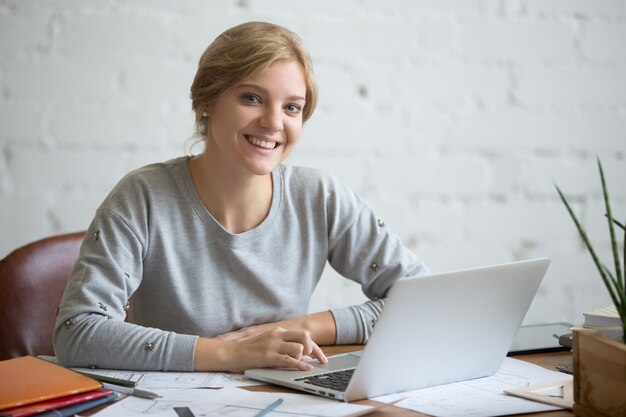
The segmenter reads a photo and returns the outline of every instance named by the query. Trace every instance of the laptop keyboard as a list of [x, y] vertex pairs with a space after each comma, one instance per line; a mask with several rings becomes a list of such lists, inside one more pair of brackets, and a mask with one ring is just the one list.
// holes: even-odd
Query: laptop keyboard
[[345, 391], [351, 378], [355, 368], [338, 371], [295, 379], [295, 380], [321, 387], [328, 388], [340, 391]]

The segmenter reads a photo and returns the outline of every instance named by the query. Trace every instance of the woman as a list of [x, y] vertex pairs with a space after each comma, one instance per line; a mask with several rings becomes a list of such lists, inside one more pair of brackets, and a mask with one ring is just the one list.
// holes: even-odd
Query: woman
[[[198, 157], [183, 157], [138, 169], [121, 180], [103, 202], [89, 228], [57, 314], [54, 344], [57, 356], [64, 365], [123, 369], [243, 372], [246, 368], [280, 366], [309, 370], [308, 357], [327, 361], [318, 345], [365, 342], [381, 310], [386, 291], [398, 278], [426, 273], [428, 269], [406, 249], [362, 199], [333, 178], [315, 170], [281, 164], [299, 140], [304, 122], [312, 115], [318, 98], [310, 61], [297, 36], [283, 27], [254, 21], [231, 28], [216, 38], [203, 54], [191, 91], [192, 107], [196, 115], [196, 129], [206, 147]], [[360, 283], [370, 301], [362, 305], [307, 315], [309, 301], [327, 260], [339, 273]]]

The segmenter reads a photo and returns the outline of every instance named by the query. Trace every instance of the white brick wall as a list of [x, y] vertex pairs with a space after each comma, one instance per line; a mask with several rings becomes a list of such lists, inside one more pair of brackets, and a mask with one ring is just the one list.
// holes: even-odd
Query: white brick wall
[[[318, 111], [307, 124], [303, 138], [291, 161], [330, 171], [363, 195], [384, 219], [433, 270], [439, 271], [539, 256], [551, 256], [552, 265], [526, 319], [527, 323], [565, 320], [579, 323], [583, 310], [609, 303], [609, 298], [554, 189], [555, 181], [568, 193], [607, 263], [611, 264], [596, 167], [595, 155], [602, 157], [614, 198], [614, 213], [626, 219], [626, 67], [626, 3], [622, 0], [396, 0], [383, 2], [368, 0], [297, 2], [242, 0], [211, 2], [199, 0], [0, 0], [0, 257], [22, 244], [48, 235], [85, 228], [101, 200], [122, 175], [135, 167], [181, 155], [194, 129], [188, 93], [200, 53], [225, 28], [247, 20], [268, 20], [290, 27], [301, 35], [313, 56], [321, 94]], [[315, 310], [364, 300], [357, 285], [326, 272], [310, 306]]]

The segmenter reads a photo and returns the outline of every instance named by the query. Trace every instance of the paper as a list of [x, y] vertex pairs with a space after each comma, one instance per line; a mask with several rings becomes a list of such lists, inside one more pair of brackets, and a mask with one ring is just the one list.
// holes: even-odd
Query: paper
[[260, 382], [249, 379], [242, 374], [238, 374], [221, 372], [171, 372], [137, 371], [113, 370], [82, 368], [71, 368], [77, 371], [82, 372], [111, 377], [123, 380], [133, 381], [137, 383], [137, 387], [146, 388], [217, 388], [237, 386], [241, 386], [260, 385]]
[[566, 381], [553, 382], [531, 385], [527, 387], [509, 389], [505, 390], [505, 393], [547, 404], [554, 405], [566, 408], [572, 408], [574, 403], [573, 394], [573, 380], [568, 380]]
[[572, 379], [571, 375], [549, 370], [533, 364], [507, 357], [498, 372], [492, 376], [395, 394], [374, 398], [374, 400], [387, 403], [401, 399], [395, 406], [409, 409], [437, 417], [483, 417], [498, 415], [506, 415], [556, 410], [560, 408], [508, 395], [502, 392], [506, 389], [525, 387], [535, 384], [568, 380]]
[[218, 390], [196, 389], [164, 389], [155, 391], [163, 397], [153, 400], [149, 400], [130, 396], [111, 405], [105, 409], [93, 415], [95, 417], [117, 417], [121, 415], [128, 417], [178, 417], [172, 407], [188, 407], [196, 417], [209, 416], [252, 417], [256, 415], [279, 398], [285, 401], [271, 413], [273, 417], [292, 417], [296, 416], [319, 417], [350, 417], [362, 415], [374, 411], [376, 407], [365, 405], [350, 404], [305, 394], [298, 394], [267, 392], [255, 392], [231, 387]]

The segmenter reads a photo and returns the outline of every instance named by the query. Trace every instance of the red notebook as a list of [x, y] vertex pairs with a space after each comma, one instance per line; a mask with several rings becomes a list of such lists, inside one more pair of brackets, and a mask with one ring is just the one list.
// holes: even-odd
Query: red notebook
[[98, 390], [86, 392], [40, 402], [13, 408], [1, 410], [0, 415], [7, 415], [13, 417], [25, 417], [40, 413], [65, 407], [85, 402], [104, 397], [113, 393], [113, 391], [101, 389]]
[[55, 364], [30, 356], [25, 356], [20, 358], [0, 361], [0, 410], [6, 409], [85, 392], [96, 390], [102, 387], [100, 382]]

